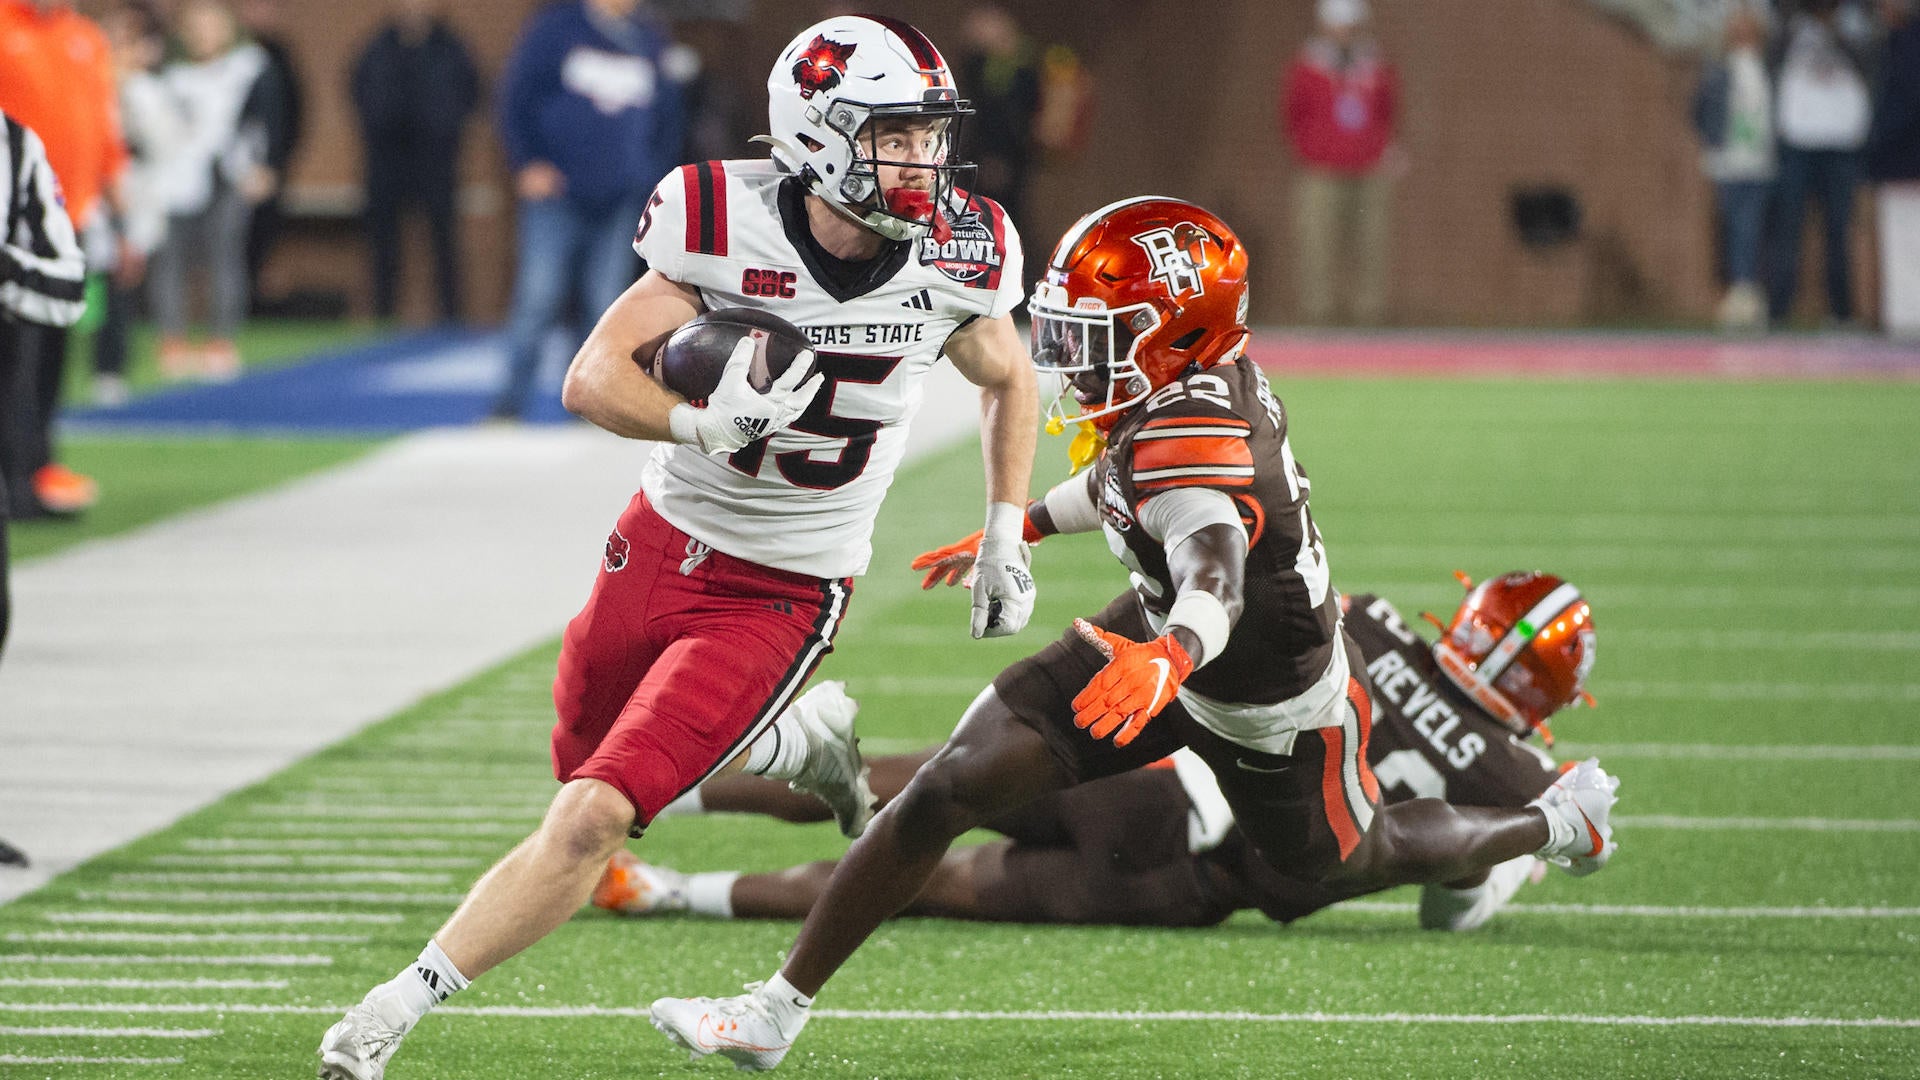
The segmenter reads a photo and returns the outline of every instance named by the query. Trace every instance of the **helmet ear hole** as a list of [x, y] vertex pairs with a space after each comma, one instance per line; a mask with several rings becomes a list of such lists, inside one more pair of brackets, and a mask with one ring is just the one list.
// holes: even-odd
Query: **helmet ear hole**
[[1205, 328], [1196, 328], [1172, 342], [1168, 348], [1183, 351], [1193, 348], [1205, 335]]

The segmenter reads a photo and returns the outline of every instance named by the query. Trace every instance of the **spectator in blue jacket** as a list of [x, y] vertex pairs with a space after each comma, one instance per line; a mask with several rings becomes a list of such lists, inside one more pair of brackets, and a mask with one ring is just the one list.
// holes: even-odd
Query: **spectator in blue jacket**
[[1920, 18], [1914, 0], [1881, 0], [1881, 15], [1889, 29], [1868, 144], [1867, 175], [1876, 183], [1882, 282], [1882, 324], [1892, 336], [1920, 338]]
[[567, 313], [568, 300], [577, 295], [579, 319], [589, 326], [637, 276], [630, 241], [645, 200], [661, 177], [677, 164], [683, 126], [682, 86], [698, 69], [690, 51], [675, 44], [639, 0], [560, 0], [532, 16], [507, 65], [500, 92], [501, 129], [519, 200], [517, 276], [508, 324], [510, 367], [507, 382], [492, 411], [496, 418], [518, 418], [525, 412], [537, 377], [544, 338]]

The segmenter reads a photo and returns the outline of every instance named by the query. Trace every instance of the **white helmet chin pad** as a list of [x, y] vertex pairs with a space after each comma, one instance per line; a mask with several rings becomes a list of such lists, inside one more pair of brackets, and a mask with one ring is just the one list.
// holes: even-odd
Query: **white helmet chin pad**
[[[958, 172], [972, 167], [951, 162], [960, 118], [972, 112], [967, 102], [959, 98], [946, 62], [927, 38], [906, 22], [881, 16], [849, 15], [829, 19], [802, 30], [781, 53], [768, 78], [770, 134], [755, 139], [770, 145], [774, 162], [850, 217], [890, 239], [905, 240], [944, 230], [943, 209], [949, 205]], [[940, 123], [939, 143], [931, 162], [877, 160], [859, 138], [870, 122], [894, 117]], [[898, 188], [882, 192], [877, 169], [882, 164], [930, 170], [934, 177], [932, 190]]]

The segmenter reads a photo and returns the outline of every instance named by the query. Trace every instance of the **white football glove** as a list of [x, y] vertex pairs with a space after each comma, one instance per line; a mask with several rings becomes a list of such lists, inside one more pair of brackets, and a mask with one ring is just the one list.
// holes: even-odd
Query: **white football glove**
[[719, 382], [703, 409], [680, 403], [670, 411], [669, 424], [674, 440], [713, 455], [732, 453], [765, 436], [788, 426], [804, 412], [825, 381], [820, 372], [801, 382], [812, 367], [813, 351], [804, 349], [764, 394], [754, 390], [747, 377], [766, 335], [754, 331], [736, 344]]
[[1013, 635], [1024, 628], [1032, 614], [1036, 597], [1034, 581], [1030, 572], [1031, 557], [1029, 545], [1021, 538], [1024, 509], [1005, 503], [994, 503], [989, 508], [988, 517], [973, 567], [971, 585], [971, 634], [975, 639]]

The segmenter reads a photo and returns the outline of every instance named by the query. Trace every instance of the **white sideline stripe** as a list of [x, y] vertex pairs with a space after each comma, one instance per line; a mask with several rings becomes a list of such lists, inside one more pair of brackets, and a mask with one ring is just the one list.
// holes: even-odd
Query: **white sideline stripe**
[[1691, 830], [1789, 831], [1828, 832], [1920, 832], [1920, 819], [1835, 819], [1808, 817], [1784, 818], [1742, 817], [1698, 817], [1667, 815], [1623, 815], [1612, 818], [1614, 825], [1632, 828]]
[[0, 953], [0, 964], [47, 965], [121, 966], [126, 965], [191, 966], [325, 967], [333, 964], [333, 958], [327, 955], [271, 954], [221, 955], [170, 954], [154, 955], [128, 954], [103, 955]]
[[220, 867], [233, 868], [256, 867], [289, 867], [294, 868], [326, 866], [444, 868], [468, 867], [492, 861], [493, 856], [374, 855], [355, 853], [282, 855], [266, 853], [239, 854], [166, 854], [149, 857], [146, 861], [149, 865], [188, 868]]
[[22, 1055], [9, 1053], [0, 1055], [0, 1064], [23, 1065], [44, 1065], [67, 1064], [97, 1065], [182, 1065], [186, 1062], [184, 1057], [92, 1057], [72, 1055]]
[[[1586, 917], [1754, 918], [1828, 919], [1891, 919], [1920, 918], [1920, 907], [1866, 906], [1837, 907], [1821, 906], [1752, 906], [1736, 907], [1536, 903], [1532, 904], [1510, 904], [1500, 909], [1502, 913], [1546, 915], [1574, 915]], [[1350, 900], [1330, 910], [1370, 913], [1408, 914], [1417, 911], [1417, 904], [1385, 901]]]
[[255, 804], [247, 808], [251, 815], [278, 818], [307, 818], [353, 820], [404, 820], [501, 823], [522, 821], [516, 815], [522, 812], [537, 817], [548, 807], [550, 800], [544, 800], [536, 806], [531, 803], [516, 805], [484, 805], [457, 807], [370, 805], [328, 802]]
[[132, 989], [285, 989], [291, 984], [286, 980], [213, 979], [160, 979], [148, 980], [121, 978], [0, 977], [0, 986]]
[[[1563, 757], [1574, 758], [1593, 756], [1617, 758], [1694, 759], [1765, 761], [1920, 761], [1920, 745], [1755, 745], [1561, 742], [1555, 748]], [[862, 739], [863, 747], [870, 740]]]
[[221, 1034], [220, 1029], [182, 1029], [160, 1028], [101, 1028], [62, 1026], [28, 1027], [0, 1026], [0, 1035], [35, 1037], [159, 1038], [186, 1039], [208, 1038]]
[[443, 873], [415, 873], [396, 871], [338, 872], [258, 871], [154, 872], [135, 871], [112, 873], [112, 881], [139, 884], [276, 884], [299, 885], [411, 885], [415, 884], [446, 885], [451, 881], [450, 875]]
[[[1330, 1023], [1371, 1024], [1557, 1024], [1668, 1027], [1701, 1026], [1741, 1026], [1791, 1028], [1920, 1028], [1920, 1018], [1690, 1015], [1668, 1017], [1640, 1015], [1598, 1015], [1559, 1013], [1461, 1014], [1391, 1012], [1372, 1013], [1197, 1011], [1091, 1011], [1045, 1010], [1020, 1011], [815, 1009], [814, 1018], [898, 1021], [1042, 1021]], [[0, 1012], [51, 1013], [87, 1013], [112, 1012], [168, 1014], [338, 1015], [347, 1007], [234, 1003], [0, 1003]], [[644, 1006], [440, 1006], [434, 1014], [489, 1018], [643, 1018], [650, 1014]]]
[[393, 851], [449, 851], [458, 845], [446, 840], [393, 837], [366, 837], [355, 839], [315, 839], [253, 837], [247, 838], [213, 837], [209, 838], [188, 838], [181, 841], [182, 849], [198, 852], [248, 851], [321, 851], [330, 852], [372, 850]]
[[56, 931], [7, 932], [3, 940], [19, 943], [154, 943], [177, 944], [222, 943], [310, 943], [363, 944], [371, 939], [364, 935], [322, 934], [263, 932], [169, 933], [126, 931]]
[[217, 913], [190, 913], [123, 911], [86, 911], [64, 912], [44, 912], [43, 918], [54, 923], [157, 924], [168, 925], [303, 924], [323, 922], [365, 924], [392, 924], [401, 922], [405, 916], [395, 913], [277, 912], [243, 911]]
[[[526, 837], [538, 820], [538, 815], [512, 822], [428, 822], [384, 823], [380, 826], [386, 832], [406, 836]], [[366, 832], [368, 825], [362, 821], [285, 820], [262, 820], [230, 823], [225, 827], [231, 832], [256, 832], [306, 834], [321, 836], [339, 834], [357, 836]]]
[[157, 891], [120, 890], [81, 890], [75, 894], [78, 899], [90, 902], [128, 903], [156, 902], [165, 903], [335, 903], [456, 905], [464, 898], [463, 894], [362, 893], [349, 891], [257, 892]]

